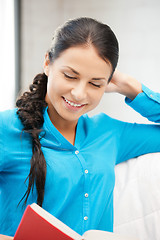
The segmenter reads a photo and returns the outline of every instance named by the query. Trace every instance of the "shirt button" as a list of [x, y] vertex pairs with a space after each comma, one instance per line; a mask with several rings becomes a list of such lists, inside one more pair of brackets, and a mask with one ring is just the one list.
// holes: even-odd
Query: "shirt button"
[[86, 175], [88, 172], [87, 168], [85, 171]]
[[86, 216], [85, 215], [84, 220], [88, 220], [88, 217]]
[[75, 152], [76, 156], [79, 152], [77, 149]]
[[85, 197], [87, 198], [88, 197], [88, 193], [85, 193]]

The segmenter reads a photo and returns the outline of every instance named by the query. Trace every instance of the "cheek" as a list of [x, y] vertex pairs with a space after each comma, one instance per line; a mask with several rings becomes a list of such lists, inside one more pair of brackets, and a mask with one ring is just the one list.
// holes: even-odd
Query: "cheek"
[[48, 93], [53, 95], [54, 94], [59, 93], [63, 88], [62, 89], [62, 84], [60, 84], [60, 82], [58, 78], [49, 78], [48, 81], [47, 87], [47, 91]]
[[102, 98], [104, 93], [104, 90], [100, 90], [102, 91], [98, 90], [100, 91], [94, 92], [94, 95], [93, 92], [91, 96], [90, 94], [90, 98], [92, 103], [95, 107], [98, 105]]
[[94, 92], [93, 96], [96, 101], [99, 102], [102, 98], [104, 94], [105, 90], [105, 87], [103, 87], [99, 88], [96, 92]]

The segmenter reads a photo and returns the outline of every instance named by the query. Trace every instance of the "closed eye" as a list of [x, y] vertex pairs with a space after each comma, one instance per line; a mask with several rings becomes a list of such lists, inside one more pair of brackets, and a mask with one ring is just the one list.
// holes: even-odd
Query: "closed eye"
[[91, 82], [89, 83], [96, 87], [100, 88], [101, 86], [102, 85], [95, 84]]
[[76, 77], [72, 77], [68, 75], [65, 73], [63, 73], [66, 78], [73, 79], [78, 79]]
[[[63, 73], [66, 78], [71, 79], [78, 79], [75, 77], [71, 77], [73, 76], [68, 75], [65, 73]], [[96, 84], [92, 82], [88, 82], [95, 87], [100, 88], [102, 86], [97, 84]]]

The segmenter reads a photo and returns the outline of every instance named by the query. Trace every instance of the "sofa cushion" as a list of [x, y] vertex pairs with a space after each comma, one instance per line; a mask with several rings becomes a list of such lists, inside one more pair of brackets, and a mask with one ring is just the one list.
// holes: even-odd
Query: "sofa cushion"
[[132, 235], [136, 237], [140, 240], [160, 240], [160, 153], [151, 153], [145, 155], [134, 158], [120, 164], [115, 167], [115, 172], [116, 178], [114, 194], [114, 232], [120, 233], [128, 235]]

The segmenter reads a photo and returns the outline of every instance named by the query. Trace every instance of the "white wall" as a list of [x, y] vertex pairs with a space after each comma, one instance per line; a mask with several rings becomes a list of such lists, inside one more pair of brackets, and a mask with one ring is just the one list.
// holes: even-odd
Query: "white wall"
[[15, 90], [15, 49], [14, 51], [15, 43], [15, 37], [14, 32], [15, 28], [14, 23], [14, 4], [13, 0], [1, 0], [0, 3], [0, 73], [1, 71], [0, 78], [0, 111], [6, 110], [6, 109], [15, 107], [14, 106]]
[[[21, 40], [22, 44], [22, 64], [21, 68], [22, 72], [21, 76], [23, 89], [26, 89], [29, 83], [31, 82], [34, 75], [42, 71], [44, 55], [50, 44], [53, 32], [58, 25], [71, 18], [83, 16], [87, 16], [95, 18], [108, 24], [113, 30], [119, 40], [120, 48], [120, 56], [118, 69], [132, 75], [145, 84], [154, 90], [160, 91], [160, 79], [159, 75], [160, 55], [160, 49], [159, 45], [160, 41], [160, 0], [98, 0], [44, 0], [22, 0], [22, 28], [21, 26], [22, 36]], [[123, 96], [119, 96], [118, 94], [106, 94], [103, 98], [101, 103], [91, 114], [103, 111], [112, 116], [122, 120], [144, 122], [145, 120], [127, 106], [125, 105]]]

